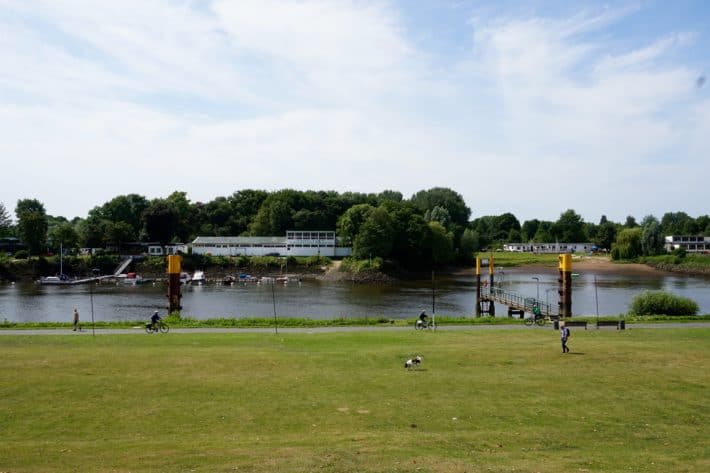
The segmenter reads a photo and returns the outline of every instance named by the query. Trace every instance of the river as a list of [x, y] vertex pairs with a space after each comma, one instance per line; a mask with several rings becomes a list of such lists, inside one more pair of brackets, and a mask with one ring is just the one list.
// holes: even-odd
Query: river
[[[302, 317], [321, 319], [359, 317], [401, 319], [414, 317], [422, 310], [439, 315], [472, 316], [475, 312], [475, 288], [473, 271], [455, 274], [435, 274], [434, 280], [407, 281], [394, 284], [376, 285], [323, 281], [312, 279], [276, 285], [251, 283], [228, 286], [213, 283], [202, 286], [183, 286], [182, 315], [197, 319], [220, 318], [268, 317]], [[46, 286], [30, 283], [0, 283], [0, 318], [15, 322], [70, 321], [73, 307], [77, 307], [84, 322], [91, 319], [92, 309], [96, 321], [147, 320], [154, 309], [166, 313], [166, 286], [162, 283], [133, 286], [105, 282], [97, 285]], [[635, 295], [645, 290], [663, 290], [697, 301], [701, 314], [710, 314], [710, 278], [652, 271], [644, 274], [618, 272], [597, 274], [591, 271], [582, 273], [573, 280], [572, 311], [574, 315], [616, 315], [628, 312], [628, 304]], [[521, 267], [498, 270], [495, 278], [505, 290], [555, 303], [557, 295], [557, 271], [553, 269], [535, 269]], [[506, 306], [496, 305], [496, 316], [507, 317]]]

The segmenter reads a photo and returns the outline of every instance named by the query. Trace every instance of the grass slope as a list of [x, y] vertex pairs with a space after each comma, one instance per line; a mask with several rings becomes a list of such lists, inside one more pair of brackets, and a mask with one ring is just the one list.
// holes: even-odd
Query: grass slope
[[[571, 355], [561, 355], [557, 334], [549, 329], [493, 330], [463, 332], [372, 332], [270, 335], [260, 334], [80, 336], [9, 336], [0, 338], [0, 439], [0, 471], [25, 472], [103, 471], [130, 472], [194, 471], [199, 472], [422, 471], [451, 472], [478, 471], [687, 471], [710, 471], [708, 388], [710, 384], [710, 329], [627, 330], [573, 331]], [[405, 371], [402, 361], [415, 354], [423, 354], [424, 364], [419, 370]]]

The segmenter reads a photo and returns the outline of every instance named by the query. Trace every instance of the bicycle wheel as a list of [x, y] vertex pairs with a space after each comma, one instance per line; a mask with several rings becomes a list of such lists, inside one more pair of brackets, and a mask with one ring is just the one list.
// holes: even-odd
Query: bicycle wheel
[[528, 317], [524, 319], [524, 322], [526, 326], [532, 326], [533, 322], [533, 318], [529, 317]]
[[169, 326], [163, 323], [161, 323], [159, 329], [161, 333], [168, 333], [169, 329]]
[[545, 318], [543, 317], [538, 317], [540, 318], [536, 318], [535, 323], [540, 326], [544, 326], [546, 322]]
[[150, 334], [153, 333], [153, 329], [150, 325], [146, 325], [145, 329], [146, 333]]

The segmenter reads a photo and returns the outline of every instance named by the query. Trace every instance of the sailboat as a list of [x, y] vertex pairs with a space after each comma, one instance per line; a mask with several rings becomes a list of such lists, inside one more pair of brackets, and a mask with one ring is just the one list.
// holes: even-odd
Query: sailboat
[[82, 279], [70, 278], [63, 273], [63, 246], [60, 242], [60, 271], [58, 275], [52, 276], [41, 277], [38, 282], [43, 285], [72, 285], [88, 283], [101, 279], [96, 277], [86, 278]]

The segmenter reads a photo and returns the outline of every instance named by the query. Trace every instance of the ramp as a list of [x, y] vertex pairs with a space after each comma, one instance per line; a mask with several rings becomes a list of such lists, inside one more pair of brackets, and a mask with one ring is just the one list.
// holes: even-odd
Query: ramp
[[114, 276], [117, 276], [123, 273], [133, 260], [133, 256], [126, 256], [119, 265], [114, 272]]

